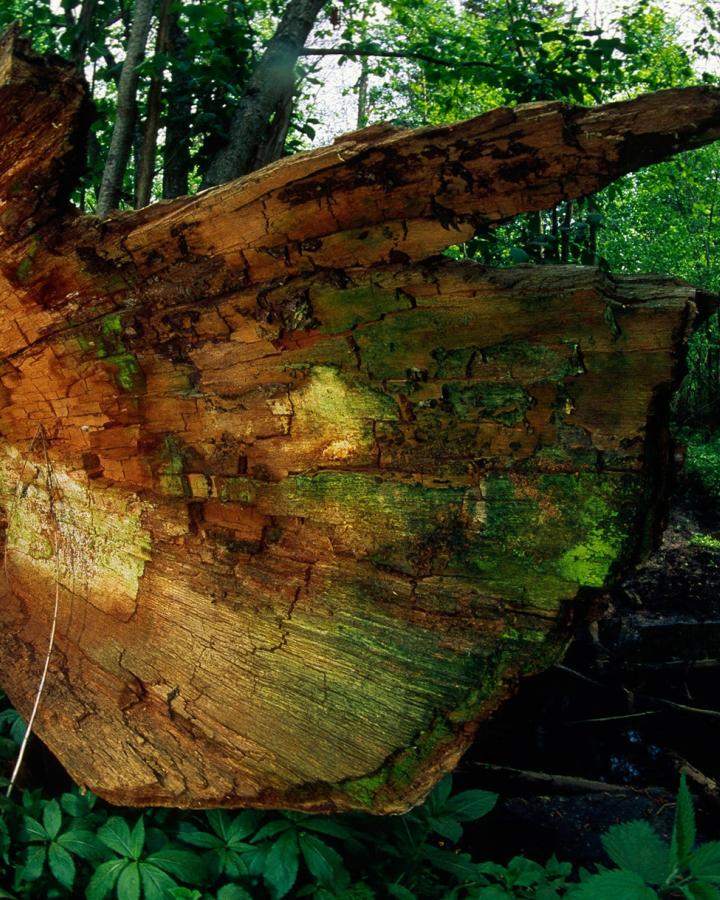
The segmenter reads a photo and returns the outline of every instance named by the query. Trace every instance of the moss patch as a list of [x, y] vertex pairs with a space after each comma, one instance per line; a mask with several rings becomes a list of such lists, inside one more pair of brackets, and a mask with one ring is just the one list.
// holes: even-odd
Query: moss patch
[[142, 504], [134, 495], [92, 482], [86, 483], [55, 465], [53, 475], [53, 509], [51, 513], [44, 469], [40, 466], [35, 467], [33, 477], [20, 494], [16, 494], [16, 484], [25, 465], [15, 448], [8, 448], [0, 458], [3, 492], [8, 515], [7, 543], [11, 567], [14, 554], [25, 556], [25, 564], [48, 584], [54, 584], [56, 575], [55, 549], [59, 554], [60, 583], [102, 610], [111, 606], [114, 612], [133, 612], [146, 561], [150, 558], [151, 537], [141, 524]]
[[127, 349], [124, 339], [124, 329], [122, 320], [119, 314], [113, 314], [102, 318], [98, 331], [91, 334], [79, 334], [76, 338], [80, 350], [84, 353], [91, 352], [109, 368], [118, 387], [125, 393], [139, 393], [145, 390], [145, 376], [135, 355]]

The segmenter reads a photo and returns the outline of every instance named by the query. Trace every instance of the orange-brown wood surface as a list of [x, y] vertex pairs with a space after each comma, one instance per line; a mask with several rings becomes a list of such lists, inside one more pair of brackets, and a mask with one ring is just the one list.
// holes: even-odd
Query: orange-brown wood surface
[[87, 115], [83, 91], [67, 65], [34, 57], [14, 32], [0, 44], [0, 495], [4, 511], [5, 575], [0, 637], [2, 685], [23, 712], [32, 704], [59, 589], [59, 628], [37, 729], [76, 780], [113, 801], [135, 804], [258, 806], [398, 811], [415, 802], [458, 760], [480, 722], [511, 690], [518, 677], [556, 660], [566, 639], [568, 618], [579, 593], [605, 585], [645, 550], [661, 517], [667, 462], [668, 403], [697, 306], [712, 302], [673, 279], [610, 276], [589, 268], [535, 267], [495, 270], [432, 255], [481, 228], [598, 188], [624, 172], [720, 135], [720, 91], [697, 87], [589, 110], [554, 103], [499, 110], [457, 125], [406, 132], [370, 128], [208, 192], [99, 221], [70, 210], [66, 200], [79, 164]]

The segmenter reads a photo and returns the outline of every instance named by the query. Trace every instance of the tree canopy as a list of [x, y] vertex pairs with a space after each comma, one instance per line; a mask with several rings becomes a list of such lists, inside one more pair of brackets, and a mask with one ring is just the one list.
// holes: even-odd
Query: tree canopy
[[[570, 0], [385, 0], [350, 0], [342, 3], [319, 0], [208, 0], [182, 3], [169, 0], [61, 0], [11, 0], [0, 7], [0, 29], [16, 19], [39, 51], [58, 53], [74, 61], [89, 81], [96, 112], [89, 140], [86, 175], [74, 199], [81, 210], [106, 215], [116, 208], [139, 207], [233, 179], [316, 143], [319, 122], [315, 96], [332, 81], [335, 66], [352, 65], [356, 82], [344, 100], [359, 128], [385, 121], [406, 126], [445, 124], [497, 107], [550, 99], [587, 104], [631, 97], [644, 92], [717, 80], [719, 15], [710, 3], [689, 5], [697, 23], [693, 34], [684, 31], [666, 7], [651, 0], [628, 0], [601, 26], [577, 12]], [[493, 264], [574, 262], [596, 264], [619, 271], [650, 271], [677, 274], [711, 290], [720, 287], [720, 226], [716, 208], [720, 170], [720, 149], [712, 146], [625, 179], [597, 195], [518, 218], [508, 225], [482, 230], [449, 253]]]

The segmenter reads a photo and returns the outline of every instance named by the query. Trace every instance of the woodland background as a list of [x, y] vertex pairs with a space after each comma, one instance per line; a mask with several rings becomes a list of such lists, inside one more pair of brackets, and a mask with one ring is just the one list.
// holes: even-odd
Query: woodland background
[[[426, 0], [422, 3], [352, 1], [335, 4], [314, 0], [238, 0], [173, 3], [169, 0], [138, 0], [134, 4], [109, 0], [5, 0], [0, 9], [0, 29], [18, 20], [38, 51], [68, 56], [87, 77], [97, 113], [89, 141], [87, 173], [74, 199], [81, 210], [106, 215], [111, 209], [139, 207], [238, 177], [282, 157], [317, 145], [316, 132], [328, 133], [315, 108], [328, 72], [317, 67], [328, 58], [359, 63], [359, 76], [343, 101], [355, 110], [357, 128], [380, 122], [409, 127], [450, 123], [499, 106], [556, 99], [590, 105], [668, 88], [717, 81], [720, 11], [714, 3], [697, 2], [682, 9], [694, 26], [682, 25], [666, 6], [640, 0], [620, 8], [602, 29], [581, 18], [572, 3], [535, 0]], [[598, 264], [612, 271], [671, 273], [712, 291], [720, 286], [718, 183], [720, 148], [711, 146], [620, 180], [596, 196], [516, 219], [450, 252], [494, 265], [564, 262]], [[716, 323], [710, 344], [699, 341], [695, 350], [704, 374], [683, 390], [679, 422], [710, 427], [720, 419]]]
[[[359, 76], [344, 98], [359, 128], [385, 121], [408, 127], [449, 123], [503, 105], [554, 99], [589, 105], [671, 87], [718, 82], [720, 8], [699, 2], [691, 9], [699, 26], [688, 36], [666, 7], [644, 0], [627, 4], [601, 29], [579, 16], [570, 3], [535, 0], [442, 0], [326, 3], [321, 0], [206, 0], [199, 2], [88, 0], [5, 0], [0, 7], [0, 30], [18, 19], [37, 50], [68, 57], [88, 78], [96, 111], [88, 147], [87, 172], [73, 200], [84, 211], [101, 215], [188, 193], [241, 176], [283, 156], [317, 145], [316, 133], [327, 133], [313, 102], [327, 70], [317, 71], [320, 61], [354, 62]], [[543, 867], [520, 856], [480, 868], [484, 848], [462, 836], [465, 824], [489, 812], [494, 795], [474, 789], [453, 795], [446, 780], [423, 809], [381, 826], [356, 817], [320, 820], [298, 815], [270, 816], [254, 812], [181, 815], [165, 811], [119, 812], [76, 793], [40, 754], [23, 790], [5, 804], [0, 829], [1, 896], [82, 896], [229, 898], [298, 896], [349, 897], [602, 897], [719, 897], [720, 844], [708, 844], [693, 863], [692, 803], [682, 788], [671, 851], [645, 821], [605, 838], [604, 848], [618, 868], [579, 885], [583, 873], [553, 861]], [[569, 263], [597, 265], [612, 272], [667, 272], [708, 290], [720, 291], [720, 143], [622, 179], [597, 195], [517, 218], [447, 252], [490, 265]], [[717, 508], [720, 501], [720, 331], [717, 314], [692, 341], [688, 374], [675, 401], [675, 433], [687, 456], [678, 505], [698, 511], [700, 525], [683, 537], [705, 552], [708, 565], [718, 566]], [[13, 757], [24, 725], [9, 707], [0, 716], [3, 756]]]

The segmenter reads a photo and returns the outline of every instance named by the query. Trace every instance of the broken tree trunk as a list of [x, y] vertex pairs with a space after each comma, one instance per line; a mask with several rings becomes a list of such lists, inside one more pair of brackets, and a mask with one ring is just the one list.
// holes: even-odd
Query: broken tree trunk
[[611, 581], [646, 548], [661, 516], [667, 460], [668, 399], [698, 300], [694, 289], [673, 279], [610, 276], [589, 268], [531, 267], [496, 271], [431, 255], [492, 223], [598, 189], [625, 171], [720, 136], [720, 91], [696, 87], [588, 110], [553, 103], [501, 110], [449, 127], [406, 132], [369, 129], [213, 190], [104, 220], [79, 216], [65, 204], [82, 141], [85, 99], [69, 66], [36, 58], [13, 33], [0, 48], [0, 299], [0, 472], [6, 548], [0, 639], [3, 686], [22, 712], [32, 703], [48, 639], [56, 586], [60, 603], [57, 639], [36, 729], [77, 781], [116, 803], [189, 806], [232, 805], [397, 811], [415, 802], [458, 760], [480, 721], [510, 692], [516, 679], [558, 658], [576, 598]]

